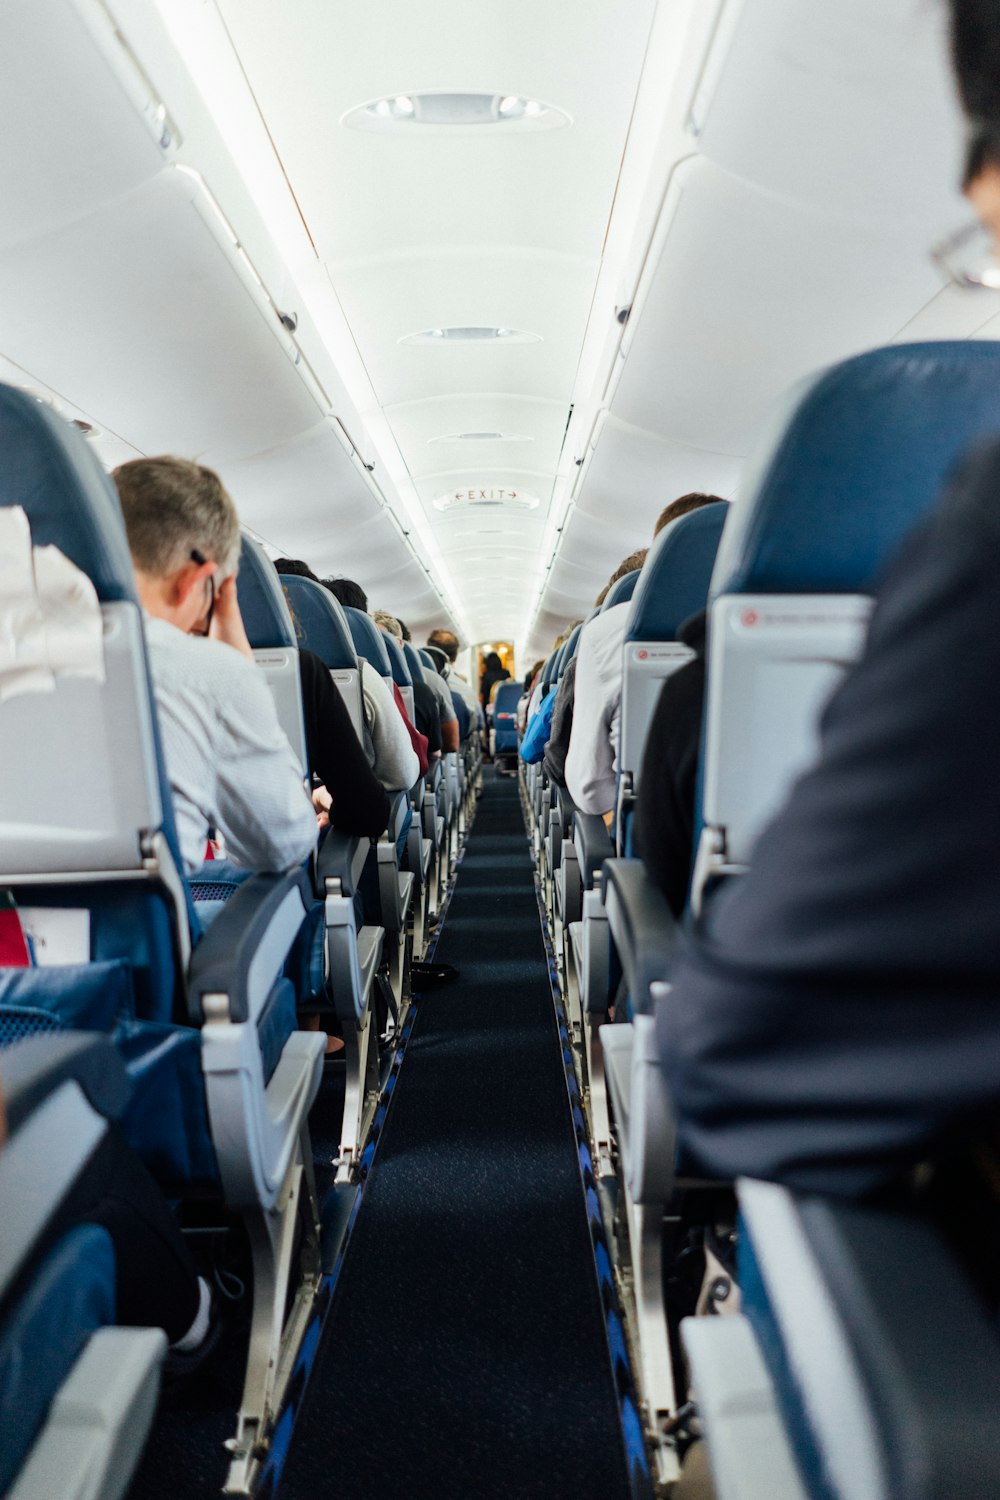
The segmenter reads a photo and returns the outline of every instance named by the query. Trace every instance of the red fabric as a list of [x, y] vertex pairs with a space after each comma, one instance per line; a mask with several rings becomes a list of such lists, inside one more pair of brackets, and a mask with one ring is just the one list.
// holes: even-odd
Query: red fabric
[[4, 909], [0, 911], [0, 967], [31, 967], [31, 954], [16, 910]]
[[392, 688], [395, 702], [407, 728], [412, 746], [418, 758], [420, 769], [419, 774], [421, 779], [428, 773], [428, 739], [416, 729], [408, 715], [398, 685], [393, 681]]

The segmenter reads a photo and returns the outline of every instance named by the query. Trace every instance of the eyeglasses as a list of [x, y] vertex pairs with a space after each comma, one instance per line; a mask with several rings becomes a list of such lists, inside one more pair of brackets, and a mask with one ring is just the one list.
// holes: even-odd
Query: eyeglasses
[[[210, 591], [210, 601], [204, 628], [190, 633], [200, 637], [207, 637], [210, 632], [216, 601], [216, 594], [213, 574], [207, 575]], [[209, 561], [198, 549], [193, 549], [190, 554], [191, 560], [201, 567]]]
[[994, 235], [987, 227], [977, 221], [968, 224], [935, 246], [931, 252], [933, 262], [953, 284], [965, 289], [977, 289], [1000, 290], [1000, 260]]

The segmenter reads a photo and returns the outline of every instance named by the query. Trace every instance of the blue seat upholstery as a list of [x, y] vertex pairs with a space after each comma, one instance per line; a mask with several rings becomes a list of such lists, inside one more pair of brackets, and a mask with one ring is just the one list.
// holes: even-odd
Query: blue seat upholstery
[[383, 632], [383, 644], [389, 657], [392, 680], [401, 688], [413, 688], [413, 678], [404, 652], [399, 642], [391, 636]]
[[[84, 1178], [107, 1131], [107, 1120], [118, 1118], [130, 1092], [122, 1065], [107, 1039], [80, 1035], [73, 1037], [39, 1037], [11, 1049], [0, 1058], [0, 1075], [7, 1103], [10, 1135], [0, 1151], [0, 1196], [13, 1231], [0, 1237], [0, 1494], [6, 1493], [35, 1448], [34, 1458], [64, 1469], [67, 1493], [90, 1463], [114, 1454], [128, 1474], [137, 1462], [150, 1419], [166, 1337], [158, 1330], [119, 1330], [109, 1338], [100, 1331], [114, 1328], [116, 1312], [115, 1250], [107, 1230], [73, 1215], [68, 1200]], [[112, 1417], [101, 1454], [90, 1459], [57, 1432], [45, 1433], [45, 1423], [56, 1399], [69, 1399], [74, 1372], [110, 1377], [110, 1359], [124, 1372], [120, 1392], [127, 1410], [108, 1402]], [[125, 1433], [117, 1424], [126, 1414], [132, 1418]], [[94, 1391], [97, 1402], [109, 1393]], [[46, 1456], [36, 1450], [51, 1444]]]
[[386, 642], [386, 637], [370, 616], [359, 610], [345, 606], [344, 612], [358, 656], [363, 658], [384, 678], [392, 680], [393, 671]]
[[498, 686], [494, 702], [493, 726], [495, 754], [516, 753], [518, 748], [516, 709], [522, 695], [521, 683], [505, 681]]
[[[51, 693], [22, 693], [5, 702], [0, 721], [0, 820], [9, 834], [0, 853], [0, 884], [13, 888], [20, 907], [65, 907], [82, 913], [79, 975], [60, 965], [5, 973], [5, 997], [22, 1017], [27, 1004], [40, 1004], [46, 1028], [54, 1014], [69, 1027], [84, 1023], [76, 981], [94, 997], [92, 963], [103, 964], [115, 998], [114, 1036], [137, 1086], [123, 1121], [126, 1133], [164, 1187], [177, 1197], [209, 1190], [250, 1225], [254, 1259], [254, 1334], [233, 1461], [233, 1484], [240, 1485], [256, 1459], [243, 1431], [265, 1432], [291, 1363], [285, 1356], [300, 1335], [282, 1316], [295, 1282], [291, 1258], [280, 1251], [300, 1230], [304, 1260], [318, 1254], [318, 1213], [314, 1189], [290, 1190], [309, 1151], [306, 1115], [321, 1081], [323, 1038], [296, 1030], [294, 1003], [283, 969], [309, 908], [312, 893], [304, 872], [254, 876], [244, 881], [205, 934], [200, 936], [173, 833], [171, 801], [159, 740], [143, 631], [121, 514], [110, 482], [89, 456], [84, 438], [20, 392], [0, 388], [0, 425], [6, 441], [0, 460], [0, 506], [23, 505], [36, 544], [42, 538], [67, 552], [101, 586], [103, 681], [58, 675]], [[303, 1306], [315, 1296], [315, 1280], [300, 1285]], [[252, 566], [245, 576], [247, 602], [254, 598]]]
[[291, 614], [285, 589], [262, 545], [245, 533], [242, 538], [238, 582], [240, 610], [256, 664], [266, 678], [274, 699], [280, 724], [297, 755], [304, 774], [308, 768], [298, 660], [298, 634]]
[[959, 460], [976, 445], [1000, 431], [1000, 344], [983, 341], [943, 341], [881, 348], [849, 359], [794, 386], [775, 414], [741, 484], [741, 497], [717, 560], [712, 595], [869, 592], [907, 533], [935, 502]]
[[427, 672], [436, 672], [436, 667], [433, 658], [425, 648], [418, 648], [416, 653], [426, 673]]
[[712, 581], [698, 854], [692, 890], [696, 905], [709, 879], [748, 866], [756, 836], [816, 752], [818, 715], [834, 687], [862, 649], [871, 607], [871, 590], [903, 540], [939, 496], [949, 475], [969, 447], [1000, 431], [1000, 344], [973, 341], [894, 346], [852, 358], [793, 389], [754, 458], [719, 552]]
[[410, 642], [405, 641], [402, 648], [410, 671], [412, 681], [416, 683], [425, 681], [425, 673], [426, 669], [420, 653], [414, 648]]
[[630, 823], [648, 729], [664, 682], [691, 657], [690, 648], [678, 642], [678, 631], [685, 621], [706, 608], [713, 569], [730, 506], [718, 502], [688, 513], [663, 529], [651, 547], [634, 592], [625, 629], [621, 719], [618, 752], [618, 788], [615, 825], [618, 853], [631, 851]]
[[600, 614], [620, 604], [631, 600], [639, 579], [641, 570], [635, 570], [618, 579], [610, 588], [600, 608]]
[[715, 503], [688, 513], [663, 529], [654, 541], [636, 582], [625, 630], [625, 642], [667, 642], [676, 640], [679, 628], [689, 617], [705, 609], [720, 542], [730, 509], [725, 503]]

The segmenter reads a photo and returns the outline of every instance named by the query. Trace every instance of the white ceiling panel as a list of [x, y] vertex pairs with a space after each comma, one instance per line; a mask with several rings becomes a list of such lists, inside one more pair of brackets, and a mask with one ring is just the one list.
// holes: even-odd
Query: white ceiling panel
[[[220, 5], [321, 255], [332, 264], [405, 246], [525, 244], [598, 257], [653, 10], [652, 0], [589, 0], [581, 45], [581, 13], [575, 0], [451, 0], [439, 0], [430, 8], [399, 0], [331, 6], [324, 0], [301, 0], [294, 6], [275, 6], [271, 0], [222, 0]], [[494, 91], [544, 99], [569, 112], [573, 127], [535, 134], [509, 134], [479, 126], [457, 134], [437, 131], [376, 135], [346, 129], [339, 124], [343, 112], [372, 98], [422, 90]]]
[[[515, 248], [502, 252], [464, 246], [404, 255], [402, 259], [377, 257], [354, 270], [337, 273], [337, 293], [361, 347], [378, 397], [385, 408], [410, 400], [473, 391], [507, 391], [544, 399], [559, 391], [568, 404], [599, 263], [571, 255], [534, 255]], [[399, 339], [429, 328], [471, 327], [513, 328], [538, 335], [540, 342], [400, 344]]]

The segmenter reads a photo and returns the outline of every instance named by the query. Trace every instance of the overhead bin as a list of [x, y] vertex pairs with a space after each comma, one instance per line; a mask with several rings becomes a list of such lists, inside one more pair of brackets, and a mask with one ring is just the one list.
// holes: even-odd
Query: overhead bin
[[[4, 6], [4, 30], [8, 60], [16, 54], [16, 66], [5, 66], [0, 97], [0, 138], [5, 144], [0, 156], [0, 251], [53, 234], [148, 181], [163, 168], [166, 156], [70, 0], [12, 0]], [[68, 277], [78, 296], [82, 290], [78, 278]]]
[[132, 192], [51, 235], [0, 253], [0, 315], [4, 354], [34, 370], [52, 388], [66, 393], [145, 452], [178, 451], [217, 465], [280, 444], [314, 426], [319, 408], [279, 341], [280, 324], [272, 331], [236, 257], [226, 252], [224, 228], [199, 177], [172, 166]]
[[814, 369], [890, 339], [940, 289], [940, 277], [906, 225], [862, 223], [775, 197], [705, 160], [692, 160], [677, 171], [678, 201], [650, 291], [628, 343], [627, 360], [610, 408], [618, 420], [696, 449], [740, 455], [752, 444], [774, 399], [796, 379]]
[[347, 547], [353, 554], [354, 536], [370, 522], [378, 522], [377, 534], [383, 546], [399, 536], [388, 517], [382, 515], [378, 501], [328, 423], [320, 421], [306, 432], [273, 449], [257, 453], [227, 465], [226, 478], [238, 503], [242, 519], [269, 540], [272, 534], [289, 555], [306, 556], [316, 572], [329, 571]]
[[599, 444], [576, 501], [577, 511], [596, 519], [613, 514], [617, 523], [641, 534], [636, 546], [648, 544], [655, 519], [666, 503], [684, 493], [697, 490], [729, 496], [739, 476], [739, 458], [734, 455], [688, 445], [629, 427], [613, 415], [605, 424]]
[[719, 28], [716, 56], [710, 55], [690, 120], [703, 155], [745, 181], [791, 199], [873, 221], [936, 225], [929, 235], [946, 231], [957, 212], [962, 130], [953, 82], [948, 67], [946, 6], [920, 0], [829, 0], [823, 5], [804, 5], [798, 0], [729, 0], [729, 10], [739, 13], [734, 26]]

